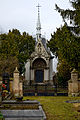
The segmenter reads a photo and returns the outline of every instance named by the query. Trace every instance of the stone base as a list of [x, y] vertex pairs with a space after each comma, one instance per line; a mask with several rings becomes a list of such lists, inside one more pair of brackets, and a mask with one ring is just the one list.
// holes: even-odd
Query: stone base
[[80, 96], [80, 93], [68, 93], [68, 96], [73, 97], [75, 97]]
[[[3, 101], [3, 106], [6, 105], [13, 106], [13, 110], [11, 107], [7, 109], [3, 109], [5, 108], [1, 109], [1, 113], [2, 113], [4, 118], [6, 119], [4, 120], [46, 120], [47, 119], [45, 114], [40, 103], [37, 101], [36, 100], [34, 101], [26, 100], [28, 101], [20, 101], [10, 100], [12, 101], [8, 100], [10, 101]], [[32, 108], [36, 107], [35, 106], [36, 104], [37, 108], [33, 109], [27, 109], [26, 109], [29, 104], [31, 108], [32, 105]], [[15, 109], [19, 107], [20, 107], [22, 108], [19, 109]]]
[[29, 80], [25, 80], [24, 83], [24, 85], [33, 85], [37, 84], [41, 85], [39, 84], [43, 85], [41, 84], [47, 85], [45, 84], [53, 85], [53, 81], [51, 80], [45, 80], [41, 83], [35, 83], [35, 81], [33, 80], [27, 81]]
[[16, 89], [13, 93], [14, 97], [19, 97], [19, 91], [17, 90]]
[[78, 82], [74, 82], [70, 81], [72, 82], [68, 82], [68, 90], [70, 95], [72, 96], [76, 96], [76, 94], [80, 94], [77, 92], [79, 92], [79, 88], [78, 85], [79, 87]]

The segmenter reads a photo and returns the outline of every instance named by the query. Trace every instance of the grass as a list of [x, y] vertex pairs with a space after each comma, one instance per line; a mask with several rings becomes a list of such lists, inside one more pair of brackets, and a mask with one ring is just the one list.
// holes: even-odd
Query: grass
[[71, 100], [77, 100], [78, 99], [79, 101], [80, 97], [51, 97], [47, 96], [49, 97], [45, 96], [47, 97], [40, 96], [42, 97], [36, 96], [37, 97], [31, 96], [32, 97], [27, 96], [29, 97], [24, 97], [24, 100], [28, 99], [33, 100], [38, 100], [42, 105], [47, 117], [47, 120], [80, 120], [80, 113], [78, 112], [77, 111], [73, 104], [71, 103], [67, 103], [64, 101]]
[[3, 120], [3, 116], [0, 111], [0, 120]]

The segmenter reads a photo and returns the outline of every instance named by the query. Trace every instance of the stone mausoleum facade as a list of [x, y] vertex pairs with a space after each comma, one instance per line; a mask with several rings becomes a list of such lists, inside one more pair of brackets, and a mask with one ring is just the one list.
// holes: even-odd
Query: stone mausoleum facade
[[53, 66], [52, 62], [53, 62], [51, 58], [52, 58], [50, 53], [44, 46], [41, 40], [42, 39], [38, 39], [37, 43], [35, 47], [35, 51], [32, 53], [30, 58], [26, 64], [25, 80], [26, 80], [28, 84], [40, 83], [38, 84], [43, 83], [49, 83], [53, 84], [53, 74], [52, 76], [53, 72]]
[[44, 84], [48, 83], [53, 84], [53, 62], [52, 58], [53, 58], [49, 49], [48, 47], [47, 49], [46, 40], [43, 36], [42, 38], [41, 31], [40, 15], [39, 7], [40, 7], [38, 4], [37, 8], [38, 6], [38, 18], [36, 30], [37, 30], [36, 34], [36, 38], [35, 51], [33, 51], [33, 52], [30, 57], [30, 58], [25, 65], [25, 70], [26, 68], [25, 75], [25, 82], [28, 84], [36, 84], [34, 83], [39, 84]]

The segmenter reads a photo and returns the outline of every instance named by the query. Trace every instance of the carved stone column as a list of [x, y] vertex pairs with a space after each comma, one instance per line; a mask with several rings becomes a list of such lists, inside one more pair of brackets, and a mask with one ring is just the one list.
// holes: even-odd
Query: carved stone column
[[16, 66], [16, 68], [13, 75], [14, 78], [13, 83], [13, 93], [15, 97], [18, 97], [19, 95], [19, 72], [17, 68]]

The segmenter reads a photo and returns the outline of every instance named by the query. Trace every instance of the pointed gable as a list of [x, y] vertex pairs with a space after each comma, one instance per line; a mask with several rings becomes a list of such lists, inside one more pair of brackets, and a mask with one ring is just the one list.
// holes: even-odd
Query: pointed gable
[[50, 55], [47, 51], [42, 42], [41, 39], [38, 39], [37, 43], [35, 47], [35, 52], [34, 52], [30, 55], [33, 57], [37, 56], [50, 57]]

